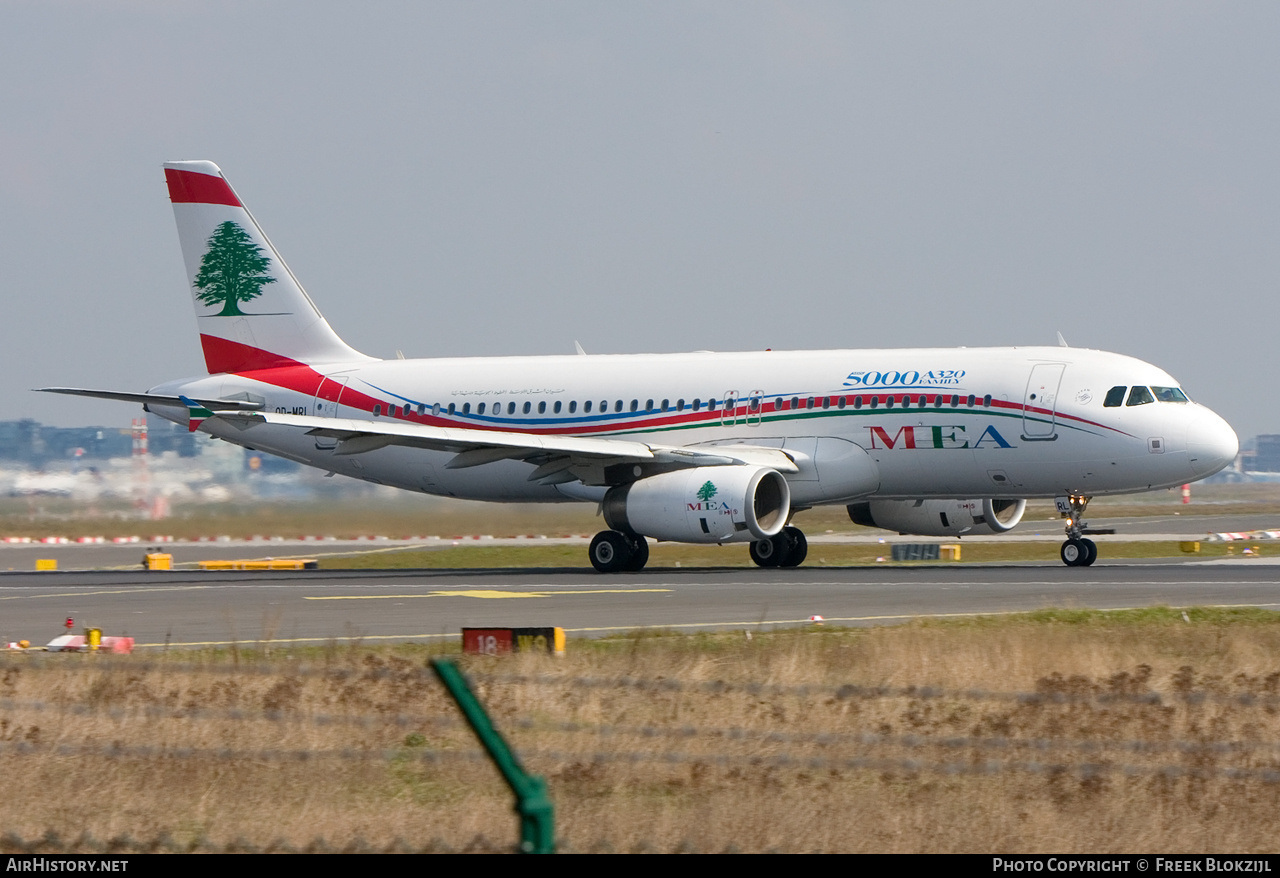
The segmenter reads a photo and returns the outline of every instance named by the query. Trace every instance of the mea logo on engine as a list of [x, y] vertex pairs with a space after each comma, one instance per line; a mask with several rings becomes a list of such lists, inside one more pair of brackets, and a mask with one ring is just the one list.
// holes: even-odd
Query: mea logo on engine
[[687, 504], [688, 511], [715, 512], [721, 514], [727, 514], [732, 515], [737, 513], [737, 510], [731, 507], [725, 502], [691, 502]]

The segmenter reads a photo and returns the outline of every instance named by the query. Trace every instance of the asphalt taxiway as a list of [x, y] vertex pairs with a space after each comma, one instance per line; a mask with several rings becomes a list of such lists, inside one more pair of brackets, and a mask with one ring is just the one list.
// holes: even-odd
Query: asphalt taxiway
[[0, 574], [0, 638], [42, 644], [63, 632], [64, 619], [72, 617], [76, 630], [91, 624], [109, 635], [133, 636], [140, 648], [183, 648], [224, 644], [419, 641], [458, 637], [460, 627], [561, 626], [573, 636], [598, 636], [649, 628], [681, 630], [764, 629], [808, 624], [810, 616], [821, 615], [831, 624], [858, 625], [895, 624], [919, 616], [958, 616], [1025, 611], [1048, 607], [1247, 606], [1280, 609], [1280, 567], [1268, 558], [1233, 557], [1215, 562], [1145, 563], [1101, 561], [1090, 569], [1053, 565], [935, 565], [912, 567], [804, 567], [792, 570], [664, 568], [606, 577], [586, 568], [471, 571], [387, 571], [169, 572], [117, 571]]

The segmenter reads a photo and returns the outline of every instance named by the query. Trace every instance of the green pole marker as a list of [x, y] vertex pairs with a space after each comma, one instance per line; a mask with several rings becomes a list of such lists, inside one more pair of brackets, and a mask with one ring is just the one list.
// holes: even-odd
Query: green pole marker
[[521, 826], [520, 851], [527, 853], [554, 853], [554, 807], [549, 797], [545, 779], [526, 772], [506, 742], [494, 727], [487, 713], [471, 689], [464, 675], [451, 660], [432, 659], [431, 664], [434, 671], [455, 702], [516, 797], [515, 811], [519, 815]]

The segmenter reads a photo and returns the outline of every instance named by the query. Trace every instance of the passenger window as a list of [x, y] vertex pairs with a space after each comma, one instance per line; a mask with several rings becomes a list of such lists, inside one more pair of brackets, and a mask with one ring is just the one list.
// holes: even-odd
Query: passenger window
[[538, 414], [545, 414], [546, 410], [546, 401], [540, 401], [538, 405]]
[[[593, 405], [592, 401], [589, 400], [584, 402], [584, 413], [590, 413]], [[571, 405], [571, 411], [572, 409], [572, 403]]]
[[1127, 386], [1114, 386], [1107, 393], [1104, 400], [1104, 407], [1118, 407], [1122, 405], [1127, 388]]
[[879, 402], [879, 398], [876, 396], [872, 396], [870, 399], [870, 408], [874, 409], [878, 408]]
[[624, 407], [624, 401], [619, 399], [615, 401], [614, 412], [622, 412]]
[[654, 403], [652, 399], [648, 399], [646, 402], [645, 412], [652, 412], [654, 409]]
[[477, 409], [477, 413], [481, 415], [485, 414], [486, 408], [486, 403], [483, 402], [478, 405]]
[[992, 397], [990, 394], [984, 395], [983, 404], [984, 407], [990, 407], [992, 401]]
[[1154, 402], [1154, 399], [1149, 389], [1144, 386], [1134, 386], [1131, 390], [1126, 405], [1129, 406], [1135, 406]]
[[373, 408], [373, 415], [376, 417], [380, 416], [382, 412], [382, 407], [380, 404], [376, 404]]
[[441, 406], [437, 403], [432, 406], [432, 413], [434, 416], [438, 416], [441, 410]]
[[782, 398], [775, 398], [775, 411], [779, 411], [783, 410], [784, 406], [784, 402]]
[[[572, 414], [576, 412], [577, 405], [576, 400], [572, 400], [574, 401], [570, 401], [568, 409], [569, 413]], [[589, 410], [590, 403], [588, 401], [587, 405]]]
[[846, 398], [842, 396], [837, 399], [837, 407], [840, 409], [844, 409], [846, 406]]
[[661, 411], [664, 412], [668, 411], [669, 407], [669, 399], [663, 399], [661, 405]]
[[678, 399], [676, 405], [676, 411], [683, 411], [685, 406], [685, 399]]
[[1189, 401], [1184, 392], [1176, 387], [1164, 387], [1152, 386], [1151, 389], [1157, 401], [1162, 402], [1168, 402], [1185, 403]]
[[524, 401], [522, 408], [522, 414], [529, 414], [531, 410], [531, 403], [528, 401]]
[[462, 412], [465, 416], [470, 414], [471, 407], [470, 403], [465, 403], [463, 406]]
[[508, 415], [514, 415], [516, 407], [516, 403], [513, 401], [508, 403], [507, 407], [507, 411]]
[[822, 407], [824, 410], [829, 409], [830, 405], [830, 397], [822, 397]]
[[708, 402], [708, 411], [715, 411], [717, 404], [717, 400], [711, 398]]
[[455, 411], [455, 403], [449, 403], [447, 412], [450, 416], [454, 415]]
[[417, 408], [417, 414], [420, 416], [424, 416], [426, 411], [426, 404], [419, 404]]
[[861, 409], [862, 405], [862, 396], [854, 396], [853, 407], [856, 409]]
[[553, 409], [556, 414], [561, 412], [562, 405], [561, 401], [557, 400], [554, 404]]

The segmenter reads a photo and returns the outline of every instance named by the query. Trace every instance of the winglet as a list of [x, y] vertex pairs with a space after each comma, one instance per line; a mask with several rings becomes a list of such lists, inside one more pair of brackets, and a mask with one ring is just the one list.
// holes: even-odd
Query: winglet
[[189, 432], [195, 432], [203, 421], [213, 416], [213, 412], [209, 409], [196, 402], [188, 397], [180, 395], [179, 398], [184, 405], [188, 408], [189, 414], [188, 428]]

